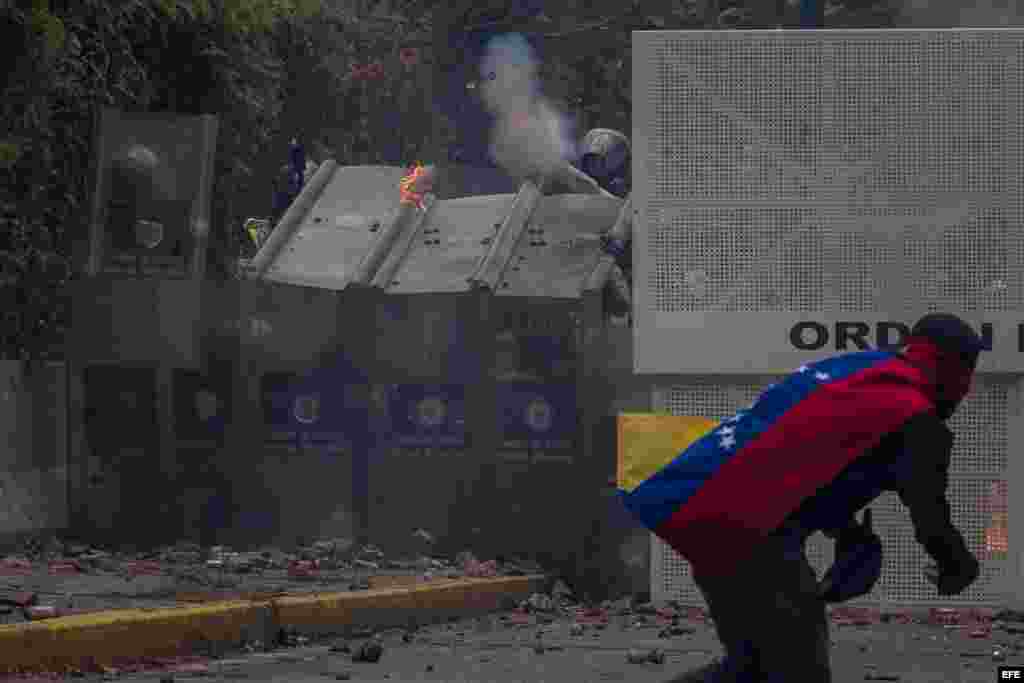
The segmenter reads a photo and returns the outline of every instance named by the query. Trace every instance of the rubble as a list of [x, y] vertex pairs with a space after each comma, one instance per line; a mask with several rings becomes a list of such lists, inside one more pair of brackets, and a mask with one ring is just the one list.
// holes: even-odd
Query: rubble
[[1024, 612], [1008, 609], [1004, 609], [995, 613], [993, 619], [1004, 622], [1011, 622], [1024, 623]]
[[383, 644], [375, 638], [362, 643], [352, 656], [352, 661], [357, 662], [378, 663], [383, 655]]
[[413, 536], [419, 540], [429, 545], [435, 545], [436, 541], [432, 534], [427, 531], [423, 529], [418, 529], [413, 532]]
[[16, 557], [8, 557], [0, 560], [0, 574], [7, 575], [31, 574], [34, 570], [32, 563], [26, 558]]
[[550, 612], [555, 610], [555, 602], [551, 597], [538, 593], [534, 593], [525, 601], [524, 606], [532, 610], [540, 612]]
[[32, 621], [58, 617], [60, 613], [57, 607], [52, 605], [36, 605], [34, 606], [27, 607], [23, 610], [27, 618]]
[[859, 626], [857, 627], [869, 626], [881, 623], [881, 613], [877, 610], [865, 608], [838, 607], [831, 610], [829, 616], [833, 623], [837, 626]]

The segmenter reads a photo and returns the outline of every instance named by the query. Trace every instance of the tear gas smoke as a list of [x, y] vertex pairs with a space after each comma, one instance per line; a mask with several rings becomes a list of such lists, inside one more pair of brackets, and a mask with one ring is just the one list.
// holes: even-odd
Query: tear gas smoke
[[577, 156], [570, 119], [558, 105], [542, 94], [538, 72], [538, 59], [533, 49], [521, 35], [509, 34], [495, 37], [488, 43], [481, 65], [480, 95], [486, 107], [496, 118], [491, 134], [491, 154], [495, 162], [515, 177], [522, 178], [550, 175]]

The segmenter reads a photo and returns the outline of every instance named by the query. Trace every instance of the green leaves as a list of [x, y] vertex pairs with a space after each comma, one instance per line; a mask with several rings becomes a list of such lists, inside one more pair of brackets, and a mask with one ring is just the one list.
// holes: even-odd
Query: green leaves
[[21, 146], [15, 142], [9, 141], [0, 141], [0, 168], [8, 168], [12, 167], [21, 155]]

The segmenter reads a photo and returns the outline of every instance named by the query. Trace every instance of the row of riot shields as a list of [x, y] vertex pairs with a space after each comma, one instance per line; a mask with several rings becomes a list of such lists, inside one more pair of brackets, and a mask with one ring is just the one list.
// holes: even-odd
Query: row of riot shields
[[602, 477], [583, 471], [605, 466], [583, 452], [583, 418], [589, 407], [580, 383], [580, 305], [575, 301], [530, 308], [525, 302], [509, 302], [481, 326], [472, 303], [457, 297], [365, 297], [261, 282], [258, 287], [204, 289], [201, 362], [192, 368], [168, 367], [168, 363], [91, 363], [83, 368], [85, 438], [76, 481], [80, 523], [92, 534], [122, 542], [153, 545], [185, 537], [199, 542], [256, 545], [321, 537], [360, 537], [399, 554], [421, 552], [412, 533], [422, 528], [451, 549], [478, 548], [478, 552], [530, 556], [551, 555], [568, 546], [565, 536], [580, 537], [565, 511], [579, 495], [580, 481]]

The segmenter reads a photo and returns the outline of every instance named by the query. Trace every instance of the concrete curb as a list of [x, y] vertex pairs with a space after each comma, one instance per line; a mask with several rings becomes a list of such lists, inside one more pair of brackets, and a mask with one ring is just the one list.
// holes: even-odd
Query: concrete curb
[[547, 577], [533, 576], [437, 581], [415, 586], [309, 596], [288, 596], [259, 601], [230, 601], [163, 609], [110, 611], [56, 618], [32, 623], [0, 626], [0, 673], [63, 672], [69, 669], [92, 671], [142, 659], [168, 657], [222, 650], [253, 640], [270, 641], [281, 628], [307, 635], [342, 633], [357, 627], [405, 627], [495, 611], [509, 600], [519, 600], [543, 589]]

